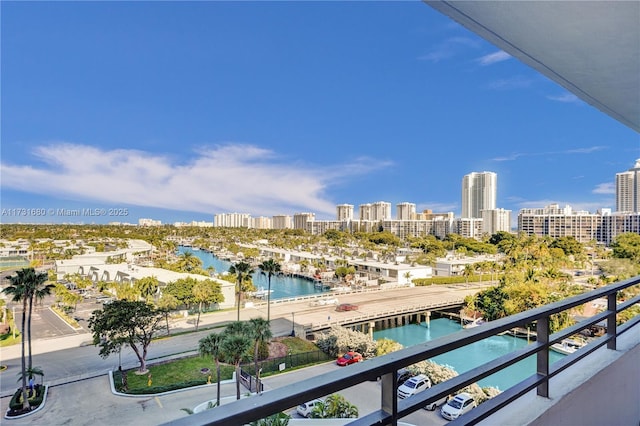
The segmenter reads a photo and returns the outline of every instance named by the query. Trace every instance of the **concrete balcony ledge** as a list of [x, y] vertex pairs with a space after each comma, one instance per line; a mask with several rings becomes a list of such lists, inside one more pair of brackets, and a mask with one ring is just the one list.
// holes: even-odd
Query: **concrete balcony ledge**
[[534, 389], [478, 424], [485, 426], [524, 426], [579, 426], [636, 426], [640, 424], [640, 327], [634, 327], [617, 339], [617, 350], [612, 350], [602, 347], [551, 379], [549, 383], [549, 398], [537, 396]]

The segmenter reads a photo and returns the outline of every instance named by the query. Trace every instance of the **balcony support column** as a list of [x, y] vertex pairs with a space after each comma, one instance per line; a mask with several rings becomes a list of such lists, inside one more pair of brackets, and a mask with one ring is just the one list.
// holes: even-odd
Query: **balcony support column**
[[397, 411], [398, 408], [397, 404], [398, 400], [397, 395], [397, 371], [394, 370], [393, 372], [382, 375], [381, 380], [381, 410], [391, 415], [392, 425], [397, 425], [398, 416]]
[[607, 308], [608, 312], [607, 321], [607, 335], [610, 339], [607, 343], [607, 348], [611, 350], [616, 350], [617, 344], [616, 340], [617, 330], [616, 317], [617, 307], [616, 307], [617, 292], [607, 295]]
[[542, 383], [537, 386], [537, 395], [548, 398], [549, 394], [549, 348], [549, 316], [545, 316], [538, 319], [537, 324], [537, 341], [546, 347], [542, 350], [538, 351], [536, 356], [537, 360], [537, 374], [546, 378]]

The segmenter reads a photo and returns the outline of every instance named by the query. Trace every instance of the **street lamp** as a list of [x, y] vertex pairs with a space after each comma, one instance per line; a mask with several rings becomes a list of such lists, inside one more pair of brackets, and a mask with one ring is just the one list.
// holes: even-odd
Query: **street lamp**
[[291, 336], [294, 337], [295, 337], [295, 314], [296, 313], [292, 312], [292, 327]]

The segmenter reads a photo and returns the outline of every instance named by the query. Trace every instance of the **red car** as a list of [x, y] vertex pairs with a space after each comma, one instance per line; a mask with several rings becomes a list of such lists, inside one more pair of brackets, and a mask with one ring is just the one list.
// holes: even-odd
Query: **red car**
[[358, 305], [347, 303], [342, 303], [344, 304], [340, 304], [336, 307], [336, 311], [340, 311], [338, 312], [345, 311], [349, 311], [358, 310]]
[[361, 354], [357, 352], [351, 351], [349, 351], [342, 356], [337, 359], [337, 365], [342, 366], [344, 366], [363, 361], [363, 358]]

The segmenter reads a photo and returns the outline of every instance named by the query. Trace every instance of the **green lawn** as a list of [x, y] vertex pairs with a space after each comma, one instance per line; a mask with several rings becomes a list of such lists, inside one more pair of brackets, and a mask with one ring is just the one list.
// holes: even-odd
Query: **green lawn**
[[[213, 384], [217, 381], [215, 363], [211, 357], [192, 356], [160, 363], [148, 365], [149, 373], [141, 375], [136, 374], [137, 369], [126, 370], [128, 390], [132, 393], [153, 393], [162, 392], [174, 388], [187, 387], [206, 383], [210, 379]], [[286, 345], [293, 354], [317, 351], [318, 349], [313, 343], [296, 337], [287, 337], [278, 340]], [[221, 364], [221, 380], [231, 380], [234, 369], [233, 365]], [[121, 384], [121, 377], [118, 371], [115, 371], [113, 377], [118, 390]], [[151, 384], [149, 384], [149, 374], [151, 379]]]

